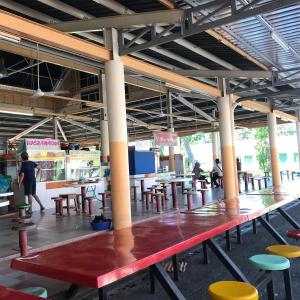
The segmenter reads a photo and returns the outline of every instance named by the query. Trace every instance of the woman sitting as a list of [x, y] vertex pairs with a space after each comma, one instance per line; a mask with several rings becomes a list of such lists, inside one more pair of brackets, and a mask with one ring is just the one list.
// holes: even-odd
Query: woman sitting
[[194, 173], [194, 176], [195, 180], [205, 180], [206, 184], [210, 184], [209, 183], [205, 175], [203, 175], [204, 171], [201, 167], [200, 169], [200, 163], [198, 162], [196, 162], [192, 172]]

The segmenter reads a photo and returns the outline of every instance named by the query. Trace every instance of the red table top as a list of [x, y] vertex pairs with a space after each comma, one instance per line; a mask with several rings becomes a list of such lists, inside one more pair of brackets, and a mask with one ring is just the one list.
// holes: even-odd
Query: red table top
[[136, 224], [129, 228], [109, 232], [29, 255], [25, 257], [14, 259], [11, 266], [16, 269], [86, 286], [99, 288], [136, 272], [192, 247], [227, 230], [286, 204], [294, 200], [293, 196], [285, 195], [244, 195], [239, 198], [217, 202], [191, 212], [184, 211], [161, 216], [161, 217]]
[[15, 290], [2, 286], [0, 286], [0, 300], [36, 300], [43, 299], [43, 298], [36, 296], [28, 294]]

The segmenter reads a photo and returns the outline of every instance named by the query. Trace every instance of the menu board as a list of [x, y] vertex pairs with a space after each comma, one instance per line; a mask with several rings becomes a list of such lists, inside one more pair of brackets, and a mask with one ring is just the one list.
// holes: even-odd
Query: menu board
[[54, 181], [65, 180], [65, 151], [64, 151], [58, 150], [60, 151], [29, 151], [28, 153], [29, 155], [29, 159], [35, 162], [39, 165], [41, 166], [41, 176], [40, 181]]
[[67, 173], [67, 180], [75, 180], [84, 179], [95, 178], [100, 176], [100, 151], [90, 151], [70, 150], [67, 159], [68, 164]]

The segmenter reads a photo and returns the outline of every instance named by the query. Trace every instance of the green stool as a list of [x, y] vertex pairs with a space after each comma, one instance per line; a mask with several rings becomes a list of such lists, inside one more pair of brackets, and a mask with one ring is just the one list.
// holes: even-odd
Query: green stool
[[41, 287], [27, 287], [29, 288], [24, 288], [19, 290], [25, 293], [38, 296], [42, 298], [45, 298], [45, 300], [48, 296], [47, 290], [45, 288]]
[[[260, 255], [255, 255], [249, 258], [249, 259], [257, 268], [266, 272], [266, 273], [270, 273], [273, 271], [283, 271], [285, 285], [286, 299], [291, 300], [295, 299], [293, 297], [291, 281], [290, 270], [290, 261], [286, 258], [282, 256], [277, 255], [265, 254], [258, 254]], [[273, 289], [273, 285], [272, 281], [268, 283], [267, 287], [268, 291], [268, 295], [271, 295], [270, 294], [274, 295]]]
[[19, 211], [19, 217], [21, 218], [25, 218], [26, 216], [26, 209], [30, 208], [30, 205], [29, 205], [25, 203], [23, 204], [17, 206], [17, 207]]

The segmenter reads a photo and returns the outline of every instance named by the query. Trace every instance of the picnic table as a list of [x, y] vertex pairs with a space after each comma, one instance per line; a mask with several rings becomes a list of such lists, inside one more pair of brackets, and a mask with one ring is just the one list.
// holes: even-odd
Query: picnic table
[[177, 182], [182, 184], [182, 191], [184, 188], [184, 183], [186, 182], [190, 182], [191, 180], [191, 178], [175, 178], [173, 179], [157, 179], [156, 182], [166, 184], [171, 184], [172, 196], [173, 209], [177, 210], [178, 208], [177, 187], [176, 189]]
[[67, 184], [63, 187], [70, 188], [80, 188], [81, 192], [82, 206], [84, 211], [85, 209], [85, 202], [84, 200], [87, 196], [87, 190], [90, 186], [91, 188], [91, 192], [93, 193], [93, 197], [96, 199], [98, 199], [96, 193], [96, 185], [100, 183], [98, 182], [85, 182], [83, 183], [78, 182], [74, 183]]
[[0, 286], [0, 300], [38, 300], [43, 299], [43, 298], [25, 293], [9, 288], [8, 287]]
[[146, 268], [150, 267], [151, 277], [151, 286], [154, 287], [154, 276], [159, 280], [168, 294], [173, 299], [186, 299], [159, 263], [164, 260], [201, 243], [207, 244], [237, 280], [249, 282], [247, 278], [218, 244], [214, 237], [248, 221], [257, 218], [279, 243], [287, 243], [279, 233], [262, 216], [267, 213], [295, 200], [294, 195], [280, 194], [272, 195], [244, 195], [238, 198], [212, 203], [202, 208], [191, 211], [176, 212], [153, 219], [144, 221], [127, 228], [108, 232], [50, 249], [33, 253], [25, 257], [17, 258], [12, 261], [11, 267], [20, 270], [72, 283], [68, 293], [70, 297], [81, 285], [99, 289], [99, 299], [105, 299], [105, 288], [110, 284]]

